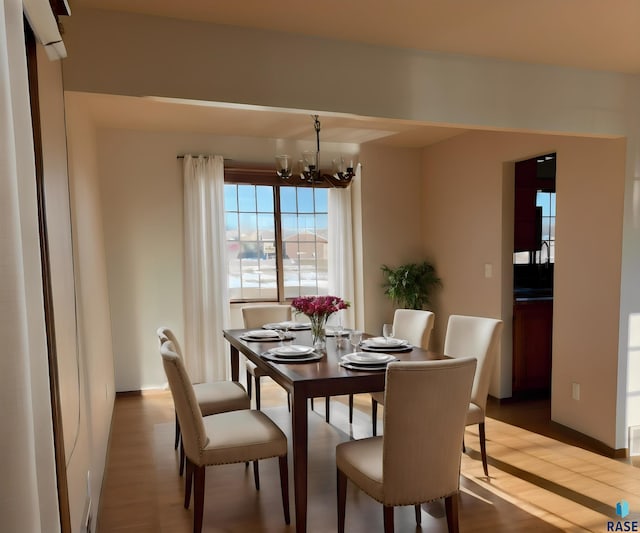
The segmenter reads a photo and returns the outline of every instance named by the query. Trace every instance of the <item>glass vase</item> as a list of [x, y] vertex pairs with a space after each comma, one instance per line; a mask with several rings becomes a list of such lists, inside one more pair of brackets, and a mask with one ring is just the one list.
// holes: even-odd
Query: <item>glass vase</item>
[[315, 351], [324, 351], [326, 348], [326, 329], [325, 331], [327, 316], [310, 316], [312, 343]]

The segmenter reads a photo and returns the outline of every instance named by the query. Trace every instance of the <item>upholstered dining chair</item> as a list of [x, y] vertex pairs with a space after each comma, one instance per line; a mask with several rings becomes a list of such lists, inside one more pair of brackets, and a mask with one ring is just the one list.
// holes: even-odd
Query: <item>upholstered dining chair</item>
[[[268, 323], [276, 323], [286, 321], [290, 321], [292, 316], [290, 305], [257, 305], [255, 306], [246, 306], [241, 309], [245, 328], [259, 328]], [[252, 381], [255, 381], [255, 397], [256, 409], [260, 410], [261, 406], [261, 395], [260, 378], [266, 375], [259, 367], [247, 359], [245, 363], [246, 373], [247, 390], [250, 400], [252, 396]], [[288, 395], [288, 403], [290, 406], [290, 400]]]
[[490, 383], [493, 371], [499, 352], [503, 321], [489, 318], [459, 315], [450, 315], [445, 336], [444, 354], [451, 357], [474, 357], [478, 360], [466, 422], [466, 426], [479, 424], [479, 438], [482, 462], [485, 475], [488, 476], [488, 469], [486, 447], [485, 424], [486, 405]]
[[[394, 337], [400, 339], [405, 339], [411, 344], [426, 350], [428, 349], [430, 337], [435, 323], [435, 316], [433, 312], [421, 310], [405, 309], [397, 309], [394, 314], [393, 327]], [[377, 408], [379, 403], [383, 405], [384, 399], [384, 392], [371, 393], [371, 403], [372, 433], [375, 437], [377, 433]]]
[[339, 444], [336, 449], [338, 532], [343, 533], [345, 529], [345, 506], [348, 479], [373, 498], [383, 504], [384, 528], [385, 533], [393, 532], [394, 506], [414, 505], [417, 524], [421, 522], [421, 503], [444, 498], [449, 532], [458, 532], [458, 500], [461, 454], [466, 417], [476, 365], [474, 358], [462, 358], [419, 362], [398, 362], [389, 364], [386, 373], [385, 407], [383, 420], [384, 436], [350, 441]]
[[[250, 399], [241, 383], [223, 380], [212, 382], [198, 383], [193, 385], [195, 397], [201, 411], [204, 416], [230, 411], [248, 409], [250, 408]], [[173, 331], [166, 327], [161, 327], [156, 330], [161, 345], [168, 340], [172, 342], [176, 354], [182, 358], [182, 351], [179, 343]], [[174, 448], [177, 449], [180, 443], [181, 431], [179, 420], [176, 411]], [[180, 475], [183, 474], [185, 461], [183, 446], [180, 450]]]
[[171, 341], [165, 341], [161, 347], [163, 363], [180, 423], [187, 464], [184, 508], [190, 506], [192, 485], [194, 494], [194, 513], [193, 532], [198, 533], [202, 531], [205, 484], [205, 470], [207, 466], [246, 462], [278, 457], [279, 461], [281, 489], [285, 522], [290, 523], [288, 486], [287, 441], [286, 437], [279, 427], [260, 411], [246, 409], [216, 414], [203, 417], [195, 395], [194, 390], [181, 358], [177, 353]]

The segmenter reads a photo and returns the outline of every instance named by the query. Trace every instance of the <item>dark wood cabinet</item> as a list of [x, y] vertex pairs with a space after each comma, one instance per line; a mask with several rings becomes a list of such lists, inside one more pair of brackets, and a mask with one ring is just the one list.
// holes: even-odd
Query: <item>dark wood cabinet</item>
[[549, 391], [551, 384], [552, 345], [553, 300], [550, 297], [549, 299], [526, 299], [514, 302], [513, 327], [513, 394]]
[[540, 239], [538, 231], [538, 212], [536, 206], [536, 198], [538, 187], [536, 175], [537, 169], [536, 158], [515, 163], [515, 187], [514, 210], [514, 252], [531, 251], [540, 249]]

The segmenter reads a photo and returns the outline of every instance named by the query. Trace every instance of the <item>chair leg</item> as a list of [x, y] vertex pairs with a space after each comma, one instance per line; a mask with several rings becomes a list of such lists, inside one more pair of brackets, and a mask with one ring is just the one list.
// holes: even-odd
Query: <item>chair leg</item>
[[421, 506], [420, 504], [416, 504], [415, 507], [415, 515], [416, 523], [417, 525], [421, 525]]
[[394, 506], [383, 506], [384, 522], [384, 533], [394, 533]]
[[184, 472], [185, 466], [185, 459], [186, 461], [184, 450], [183, 442], [180, 443], [179, 458], [179, 475], [182, 476]]
[[330, 421], [330, 397], [326, 396], [328, 397], [325, 397], [325, 419], [328, 424]]
[[287, 525], [290, 524], [289, 492], [288, 483], [288, 459], [286, 454], [279, 457], [279, 464], [280, 476], [281, 488], [283, 507], [285, 522]]
[[250, 371], [246, 371], [246, 384], [247, 394], [250, 400], [252, 399], [252, 384], [253, 380], [252, 375], [248, 372]]
[[377, 412], [378, 402], [372, 398], [371, 410], [372, 422], [372, 434], [373, 436], [377, 436]]
[[255, 380], [255, 393], [256, 405], [256, 409], [259, 410], [261, 409], [261, 394], [260, 377], [256, 375]]
[[352, 424], [353, 422], [353, 412], [354, 398], [353, 394], [349, 394], [349, 399], [348, 397], [349, 405], [349, 423]]
[[174, 449], [177, 449], [180, 439], [181, 432], [179, 423], [177, 415], [177, 411], [175, 414], [175, 434], [174, 445]]
[[484, 422], [479, 424], [479, 436], [482, 462], [485, 475], [488, 477], [488, 468], [486, 448], [485, 426]]
[[190, 505], [192, 488], [193, 484], [193, 465], [190, 460], [186, 459], [185, 489], [184, 508], [188, 509]]
[[447, 524], [449, 533], [458, 533], [459, 529], [458, 514], [458, 494], [454, 494], [445, 498], [445, 505]]
[[194, 466], [194, 522], [193, 533], [201, 533], [203, 522], [203, 507], [204, 499], [205, 477], [205, 466]]
[[254, 477], [255, 487], [258, 492], [260, 489], [259, 468], [259, 464], [258, 460], [254, 460], [253, 464]]
[[337, 505], [338, 527], [338, 533], [344, 533], [345, 527], [345, 510], [346, 504], [347, 482], [347, 478], [345, 474], [338, 469], [337, 470]]

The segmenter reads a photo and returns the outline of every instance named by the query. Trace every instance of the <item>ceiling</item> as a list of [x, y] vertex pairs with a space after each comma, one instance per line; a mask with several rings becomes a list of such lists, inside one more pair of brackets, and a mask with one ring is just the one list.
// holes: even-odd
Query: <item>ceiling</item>
[[[306, 0], [180, 0], [71, 0], [71, 10], [84, 7], [122, 11], [311, 35], [364, 43], [497, 58], [501, 59], [627, 73], [640, 75], [640, 0], [630, 0], [325, 0], [313, 2]], [[174, 101], [143, 101], [135, 98], [72, 94], [71, 98], [83, 98], [99, 124], [112, 127], [157, 129], [301, 139], [313, 134], [310, 121], [298, 114], [277, 110], [206, 106], [205, 110], [192, 103], [184, 106]], [[405, 121], [373, 119], [340, 115], [331, 116], [323, 115], [322, 120], [322, 140], [357, 143], [371, 141], [410, 147], [424, 146], [460, 133], [464, 130]], [[244, 115], [248, 120], [237, 120]]]

